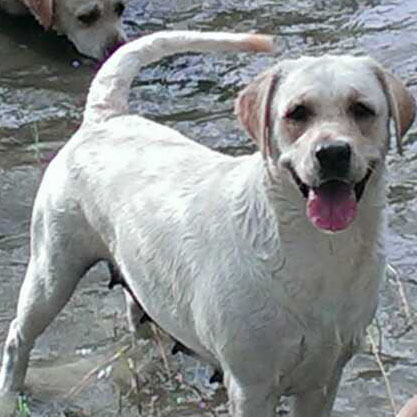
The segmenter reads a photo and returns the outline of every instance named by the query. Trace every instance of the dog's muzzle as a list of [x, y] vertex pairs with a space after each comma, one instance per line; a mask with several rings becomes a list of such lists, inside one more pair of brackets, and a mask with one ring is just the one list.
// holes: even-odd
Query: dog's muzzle
[[352, 222], [356, 216], [357, 210], [357, 206], [363, 195], [367, 183], [375, 167], [371, 164], [362, 180], [356, 183], [344, 179], [338, 178], [327, 179], [321, 180], [317, 186], [310, 186], [303, 182], [297, 174], [292, 166], [288, 166], [289, 171], [303, 196], [307, 201], [306, 212], [308, 218], [314, 226], [319, 229], [334, 232], [346, 229]]

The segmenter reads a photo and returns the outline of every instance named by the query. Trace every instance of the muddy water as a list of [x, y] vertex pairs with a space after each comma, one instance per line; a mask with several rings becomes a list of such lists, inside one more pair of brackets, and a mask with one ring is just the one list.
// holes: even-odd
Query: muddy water
[[[107, 290], [108, 272], [102, 265], [90, 272], [80, 285], [70, 303], [40, 339], [34, 350], [28, 382], [28, 404], [33, 416], [104, 416], [168, 416], [225, 415], [225, 394], [222, 388], [208, 385], [209, 369], [181, 355], [173, 357], [169, 353], [170, 345], [164, 335], [144, 327], [144, 340], [134, 343], [127, 333], [121, 289]], [[13, 316], [18, 292], [28, 258], [29, 220], [34, 195], [46, 164], [78, 127], [87, 88], [95, 70], [95, 63], [77, 56], [67, 42], [53, 35], [43, 33], [32, 20], [14, 20], [0, 15], [0, 345], [4, 342], [8, 324]], [[130, 37], [162, 29], [187, 29], [244, 31], [253, 29], [281, 35], [285, 45], [284, 55], [317, 54], [328, 52], [366, 53], [375, 57], [407, 80], [412, 90], [417, 94], [417, 3], [413, 0], [303, 0], [275, 1], [209, 0], [153, 1], [133, 0], [125, 16], [125, 24]], [[209, 146], [233, 153], [253, 151], [253, 147], [238, 128], [232, 115], [233, 98], [238, 90], [259, 71], [272, 64], [275, 58], [264, 56], [189, 56], [185, 55], [166, 60], [143, 71], [133, 87], [132, 109], [169, 124]], [[388, 248], [390, 261], [398, 273], [388, 277], [383, 289], [377, 323], [372, 329], [373, 337], [379, 345], [395, 402], [399, 404], [417, 390], [417, 335], [408, 315], [417, 311], [417, 169], [417, 132], [415, 126], [401, 158], [392, 151], [389, 158], [390, 171]], [[392, 415], [385, 382], [367, 344], [363, 353], [354, 359], [346, 372], [336, 403], [335, 416], [379, 417]], [[400, 295], [398, 281], [406, 296], [407, 304]], [[278, 415], [287, 415], [285, 402]]]

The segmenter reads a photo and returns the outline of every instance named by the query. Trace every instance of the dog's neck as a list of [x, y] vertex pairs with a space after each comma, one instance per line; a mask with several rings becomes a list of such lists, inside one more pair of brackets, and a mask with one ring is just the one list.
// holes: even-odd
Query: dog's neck
[[[258, 154], [242, 163], [238, 176], [234, 174], [234, 180], [241, 184], [234, 184], [239, 192], [231, 193], [233, 212], [236, 228], [248, 246], [258, 268], [262, 269], [259, 275], [269, 276], [276, 283], [279, 302], [288, 305], [288, 309], [292, 309], [291, 305], [297, 304], [296, 311], [304, 311], [306, 316], [313, 320], [319, 316], [321, 321], [348, 321], [356, 323], [359, 328], [365, 328], [376, 309], [376, 299], [370, 299], [376, 292], [385, 267], [383, 231], [385, 199], [384, 198], [384, 168], [374, 174], [359, 205], [357, 217], [346, 231], [331, 234], [319, 231], [311, 224], [306, 215], [306, 202], [290, 176], [285, 170], [274, 167], [265, 168], [265, 164]], [[344, 303], [348, 300], [347, 306], [352, 310], [347, 317]], [[317, 301], [312, 305], [306, 301], [316, 296]]]
[[286, 246], [295, 244], [299, 247], [309, 245], [313, 257], [316, 250], [327, 252], [332, 256], [340, 252], [348, 254], [350, 250], [363, 252], [372, 251], [376, 244], [380, 244], [384, 230], [380, 223], [385, 223], [384, 219], [385, 199], [385, 166], [379, 166], [374, 172], [358, 205], [357, 217], [346, 230], [334, 233], [319, 230], [312, 225], [306, 215], [306, 200], [302, 195], [287, 169], [274, 165], [269, 165], [262, 158], [259, 152], [251, 156], [241, 158], [241, 162], [233, 172], [226, 191], [232, 199], [233, 213], [239, 227], [247, 240], [254, 245], [261, 242], [268, 230], [275, 229], [281, 251], [292, 250]]

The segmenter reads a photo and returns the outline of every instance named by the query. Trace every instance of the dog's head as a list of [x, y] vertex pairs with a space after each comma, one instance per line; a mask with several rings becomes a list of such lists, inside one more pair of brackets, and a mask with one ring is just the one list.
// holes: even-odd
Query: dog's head
[[412, 123], [415, 111], [414, 100], [401, 81], [388, 72], [372, 59], [364, 57], [340, 56], [325, 56], [320, 58], [305, 57], [297, 60], [287, 60], [259, 76], [241, 92], [236, 103], [236, 112], [245, 128], [257, 143], [267, 161], [282, 169], [306, 201], [306, 212], [309, 219], [318, 229], [329, 231], [345, 230], [354, 219], [359, 202], [366, 191], [367, 183], [383, 162], [389, 143], [391, 118], [394, 122], [397, 147], [401, 153], [401, 139]]
[[126, 0], [24, 0], [25, 3], [45, 29], [53, 28], [57, 31], [66, 35], [75, 46], [79, 52], [87, 56], [99, 59], [103, 59], [113, 51], [118, 46], [126, 41], [126, 36], [123, 30], [122, 25], [121, 17], [125, 7]]

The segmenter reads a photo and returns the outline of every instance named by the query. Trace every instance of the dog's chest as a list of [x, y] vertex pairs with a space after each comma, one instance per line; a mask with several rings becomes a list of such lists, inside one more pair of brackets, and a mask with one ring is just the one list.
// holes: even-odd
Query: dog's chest
[[301, 253], [294, 257], [295, 247], [288, 241], [281, 242], [284, 246], [280, 253], [282, 267], [273, 273], [272, 293], [279, 308], [281, 318], [283, 310], [291, 319], [290, 326], [293, 340], [299, 340], [298, 345], [293, 346], [293, 362], [289, 369], [285, 368], [285, 377], [282, 383], [282, 389], [287, 393], [324, 386], [339, 360], [351, 356], [362, 337], [375, 312], [379, 285], [385, 266], [384, 252], [379, 245], [360, 245], [355, 239], [336, 242], [332, 237], [325, 236], [312, 246], [307, 234], [303, 234], [305, 246], [299, 242], [295, 245]]
[[315, 267], [290, 269], [289, 265], [283, 267], [282, 272], [285, 276], [279, 282], [272, 285], [271, 295], [277, 307], [275, 319], [275, 323], [270, 322], [270, 329], [264, 333], [275, 333], [275, 352], [278, 387], [281, 392], [289, 395], [294, 393], [326, 386], [336, 367], [349, 358], [360, 343], [365, 331], [373, 316], [376, 308], [379, 277], [384, 264], [375, 261], [353, 268], [327, 264], [326, 268]]
[[303, 320], [319, 323], [324, 326], [328, 324], [350, 333], [353, 328], [366, 326], [371, 318], [376, 307], [379, 284], [385, 268], [385, 257], [384, 246], [379, 235], [366, 236], [359, 225], [355, 225], [344, 234], [326, 235], [305, 227], [295, 230], [287, 231], [281, 228], [276, 244], [276, 253], [282, 267], [273, 269], [272, 275], [275, 296], [280, 304], [299, 315]]

